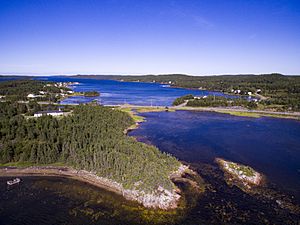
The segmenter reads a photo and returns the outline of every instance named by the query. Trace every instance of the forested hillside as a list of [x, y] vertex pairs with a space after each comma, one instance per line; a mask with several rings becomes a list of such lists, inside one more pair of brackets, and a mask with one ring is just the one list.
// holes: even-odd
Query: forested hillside
[[255, 109], [257, 108], [257, 104], [255, 102], [246, 100], [247, 99], [239, 98], [234, 98], [230, 99], [220, 96], [209, 96], [205, 98], [194, 99], [190, 99], [187, 103], [186, 106], [195, 107], [234, 107], [238, 106], [250, 109]]
[[[64, 87], [56, 87], [53, 82], [48, 82], [35, 80], [25, 79], [25, 78], [21, 80], [16, 80], [6, 81], [0, 82], [0, 96], [5, 96], [5, 99], [14, 101], [17, 100], [27, 100], [28, 98], [27, 99], [28, 94], [32, 94], [37, 95], [36, 99], [43, 100], [45, 100], [56, 101], [62, 92], [70, 91], [71, 89]], [[43, 95], [40, 95], [42, 91]]]
[[131, 188], [135, 187], [142, 190], [149, 191], [156, 189], [159, 185], [169, 190], [173, 189], [173, 184], [167, 176], [179, 166], [179, 162], [172, 156], [160, 152], [157, 148], [140, 143], [133, 138], [126, 136], [123, 131], [129, 126], [133, 124], [133, 120], [127, 113], [99, 106], [81, 106], [75, 107], [73, 114], [60, 119], [54, 118], [50, 116], [43, 116], [39, 118], [31, 119], [25, 119], [21, 113], [25, 113], [26, 108], [8, 103], [4, 102], [0, 104], [0, 163], [17, 162], [30, 162], [40, 164], [48, 164], [56, 162], [61, 162], [76, 168], [91, 171], [95, 171], [100, 176], [109, 178], [123, 184], [124, 188]]

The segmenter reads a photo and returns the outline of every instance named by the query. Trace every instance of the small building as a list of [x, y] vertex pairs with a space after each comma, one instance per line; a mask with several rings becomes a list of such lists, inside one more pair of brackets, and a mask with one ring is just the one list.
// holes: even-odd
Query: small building
[[250, 96], [252, 95], [252, 92], [251, 93], [250, 91], [246, 93]]
[[257, 89], [256, 92], [258, 94], [260, 94], [261, 93], [261, 89]]
[[27, 98], [34, 98], [39, 97], [37, 95], [33, 94], [29, 94], [28, 93]]
[[40, 117], [46, 115], [57, 116], [61, 116], [65, 113], [61, 111], [57, 111], [57, 110], [55, 111], [41, 111], [34, 113], [34, 117]]

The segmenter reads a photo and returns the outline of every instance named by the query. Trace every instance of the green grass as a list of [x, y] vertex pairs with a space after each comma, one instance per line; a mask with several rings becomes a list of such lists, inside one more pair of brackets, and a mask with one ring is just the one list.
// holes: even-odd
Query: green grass
[[278, 118], [293, 119], [300, 120], [300, 117], [298, 116], [293, 116], [281, 114], [264, 113], [250, 112], [246, 112], [234, 111], [220, 110], [216, 110], [216, 112], [221, 113], [229, 114], [235, 116], [252, 117], [252, 118], [269, 117]]
[[[149, 112], [159, 112], [166, 111], [167, 109], [164, 107], [159, 107], [155, 108], [151, 107], [145, 107], [143, 108], [137, 108], [137, 110], [136, 111], [140, 113]], [[169, 108], [168, 109], [168, 111], [173, 112], [175, 111], [175, 109]]]
[[259, 118], [264, 115], [261, 114], [252, 112], [245, 112], [233, 111], [221, 110], [217, 110], [216, 112], [229, 114], [235, 116], [251, 117], [255, 118]]
[[137, 123], [142, 122], [146, 119], [145, 118], [136, 114], [136, 112], [132, 111], [132, 108], [130, 107], [126, 107], [128, 108], [119, 108], [119, 110], [120, 110], [127, 113], [131, 116], [134, 121], [135, 122]]
[[144, 117], [137, 115], [133, 114], [132, 117], [135, 122], [143, 122], [144, 121]]
[[228, 162], [228, 166], [232, 169], [233, 169], [238, 172], [241, 171], [242, 171], [242, 173], [248, 177], [250, 177], [254, 176], [255, 172], [253, 169], [248, 166], [240, 165], [239, 165], [235, 163], [230, 162], [229, 164]]

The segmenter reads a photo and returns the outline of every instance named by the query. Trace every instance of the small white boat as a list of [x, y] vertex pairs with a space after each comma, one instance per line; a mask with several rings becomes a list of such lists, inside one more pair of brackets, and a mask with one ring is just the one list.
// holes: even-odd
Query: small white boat
[[9, 186], [20, 183], [21, 179], [19, 178], [15, 178], [15, 179], [7, 181], [7, 185], [11, 185]]

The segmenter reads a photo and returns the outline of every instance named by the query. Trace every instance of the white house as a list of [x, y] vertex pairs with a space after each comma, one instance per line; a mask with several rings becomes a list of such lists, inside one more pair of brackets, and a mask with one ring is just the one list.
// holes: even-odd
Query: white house
[[39, 97], [37, 95], [33, 94], [29, 94], [28, 93], [27, 98], [34, 98]]
[[40, 111], [35, 113], [34, 112], [34, 117], [40, 117], [44, 115], [59, 116], [61, 116], [65, 113], [61, 111]]
[[252, 95], [252, 92], [250, 92], [246, 93], [250, 96]]

